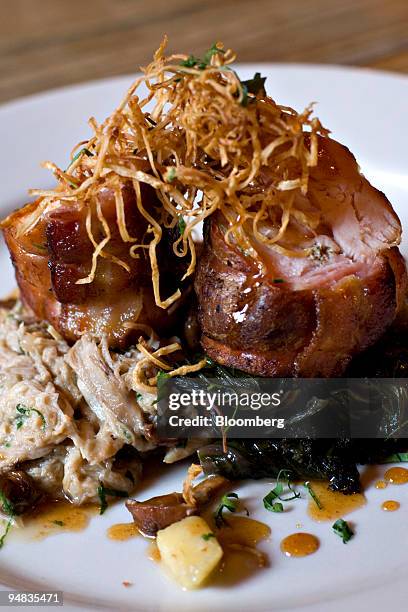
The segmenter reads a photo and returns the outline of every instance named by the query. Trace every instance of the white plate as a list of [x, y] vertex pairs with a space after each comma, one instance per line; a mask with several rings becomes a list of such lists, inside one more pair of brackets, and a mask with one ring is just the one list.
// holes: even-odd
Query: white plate
[[[208, 588], [192, 593], [181, 592], [146, 556], [146, 543], [141, 537], [124, 543], [112, 542], [106, 538], [106, 527], [130, 519], [122, 504], [111, 509], [102, 517], [95, 517], [87, 531], [77, 534], [60, 534], [34, 544], [10, 539], [0, 554], [0, 581], [8, 587], [64, 590], [67, 610], [94, 608], [117, 610], [205, 611], [246, 610], [258, 611], [311, 609], [315, 612], [337, 612], [347, 609], [376, 611], [391, 603], [393, 609], [405, 609], [408, 596], [408, 584], [405, 577], [408, 558], [406, 534], [406, 509], [408, 505], [408, 487], [390, 487], [384, 492], [371, 487], [367, 492], [368, 506], [354, 512], [350, 519], [355, 526], [356, 536], [346, 547], [332, 532], [330, 523], [316, 524], [306, 517], [306, 499], [290, 504], [290, 511], [281, 515], [271, 514], [262, 508], [262, 498], [270, 488], [266, 481], [236, 487], [253, 516], [267, 523], [272, 527], [272, 539], [263, 546], [270, 556], [271, 567], [233, 588]], [[407, 114], [408, 78], [365, 70], [293, 65], [244, 65], [238, 71], [246, 79], [258, 70], [268, 77], [266, 88], [277, 101], [301, 109], [312, 100], [318, 101], [316, 112], [335, 138], [347, 144], [354, 153], [367, 177], [387, 194], [400, 216], [404, 227], [408, 227], [408, 177], [406, 147], [408, 132]], [[26, 201], [26, 190], [30, 187], [46, 187], [53, 184], [48, 174], [37, 166], [41, 160], [51, 159], [65, 167], [71, 146], [91, 134], [85, 122], [90, 115], [103, 120], [119, 101], [132, 78], [122, 77], [51, 92], [17, 101], [0, 108], [0, 166], [2, 173], [0, 188], [0, 214], [5, 213]], [[301, 559], [288, 559], [279, 552], [279, 541], [286, 535], [295, 531], [297, 523], [321, 539], [321, 549], [314, 555]], [[141, 488], [138, 498], [180, 489], [185, 469], [177, 466], [157, 482]], [[0, 253], [1, 294], [14, 287], [12, 270], [3, 244]], [[381, 502], [390, 497], [401, 501], [401, 510], [389, 515], [380, 509]], [[125, 589], [122, 580], [130, 580], [135, 586]], [[403, 250], [408, 255], [408, 243], [405, 239]]]

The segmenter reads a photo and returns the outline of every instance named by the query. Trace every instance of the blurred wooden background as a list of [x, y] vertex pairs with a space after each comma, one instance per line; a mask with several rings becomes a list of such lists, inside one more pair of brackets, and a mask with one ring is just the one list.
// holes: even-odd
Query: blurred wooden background
[[165, 32], [170, 36], [170, 50], [200, 53], [218, 39], [239, 52], [239, 61], [276, 61], [348, 64], [408, 73], [408, 0], [123, 0], [0, 0], [0, 102], [46, 89], [97, 78], [137, 71], [139, 66], [146, 65]]

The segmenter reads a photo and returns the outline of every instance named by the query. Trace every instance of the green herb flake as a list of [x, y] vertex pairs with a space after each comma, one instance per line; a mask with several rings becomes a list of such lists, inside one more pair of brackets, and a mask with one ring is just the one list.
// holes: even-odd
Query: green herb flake
[[52, 523], [56, 525], [61, 527], [65, 526], [65, 523], [63, 521], [57, 520], [53, 520]]
[[97, 491], [100, 503], [100, 510], [99, 514], [102, 516], [108, 507], [108, 505], [106, 497], [111, 497], [128, 498], [129, 496], [128, 492], [109, 488], [107, 488], [102, 484], [98, 486]]
[[13, 518], [16, 514], [14, 506], [10, 500], [5, 495], [1, 489], [0, 491], [0, 503], [1, 509], [9, 518], [4, 531], [0, 538], [0, 550], [3, 546], [6, 538], [13, 524]]
[[278, 278], [274, 279], [273, 278], [273, 283], [278, 284], [284, 283], [285, 282], [284, 279]]
[[218, 48], [217, 44], [215, 42], [208, 51], [204, 55], [202, 59], [197, 57], [191, 54], [187, 59], [180, 62], [180, 66], [188, 68], [196, 68], [200, 70], [204, 70], [206, 68], [211, 64], [211, 60], [214, 55], [219, 54], [223, 54], [226, 52], [222, 49]]
[[354, 533], [347, 522], [342, 519], [338, 519], [332, 526], [335, 533], [340, 537], [341, 537], [344, 544], [348, 543], [350, 539], [354, 536]]
[[215, 534], [210, 532], [210, 533], [203, 534], [202, 537], [203, 540], [208, 541], [212, 538], [214, 538], [216, 537]]
[[171, 167], [167, 170], [165, 178], [168, 183], [170, 183], [175, 179], [177, 174], [176, 172], [176, 168], [175, 167]]
[[[282, 470], [278, 473], [276, 486], [263, 498], [264, 507], [269, 511], [276, 512], [283, 512], [283, 506], [275, 500], [279, 500], [284, 502], [299, 498], [301, 494], [293, 489], [289, 477], [290, 471], [286, 470]], [[282, 496], [286, 487], [292, 495], [289, 497], [282, 497]], [[282, 481], [282, 478], [286, 480], [285, 485]]]
[[184, 233], [186, 228], [186, 223], [183, 217], [183, 216], [180, 215], [178, 219], [178, 226], [181, 237]]
[[69, 165], [67, 169], [84, 154], [88, 156], [89, 157], [93, 157], [93, 153], [88, 149], [84, 147], [85, 148], [81, 148], [79, 152], [71, 159]]
[[14, 521], [10, 518], [7, 523], [4, 533], [1, 535], [0, 540], [0, 550], [4, 545], [4, 543], [7, 536], [12, 526], [13, 522]]
[[0, 503], [1, 509], [3, 513], [10, 517], [12, 517], [16, 515], [15, 509], [13, 504], [6, 496], [3, 492], [4, 491], [0, 490]]
[[323, 509], [323, 506], [321, 502], [312, 487], [312, 486], [309, 481], [308, 481], [304, 483], [304, 486], [320, 511], [321, 510]]
[[44, 415], [38, 410], [34, 408], [29, 408], [21, 404], [17, 404], [16, 409], [18, 414], [15, 418], [16, 428], [19, 429], [23, 426], [27, 418], [28, 418], [34, 413], [41, 417], [42, 424], [43, 431], [46, 427], [46, 421]]
[[239, 497], [237, 493], [231, 492], [223, 495], [217, 508], [214, 514], [214, 516], [217, 527], [221, 527], [227, 523], [223, 515], [224, 510], [227, 510], [232, 513], [236, 512], [238, 508], [238, 501]]

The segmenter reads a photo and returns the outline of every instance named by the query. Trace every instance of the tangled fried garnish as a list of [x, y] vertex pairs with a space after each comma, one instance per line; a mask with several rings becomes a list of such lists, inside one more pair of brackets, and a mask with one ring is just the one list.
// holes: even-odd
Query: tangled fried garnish
[[[130, 256], [137, 257], [140, 248], [148, 249], [156, 304], [166, 308], [180, 297], [179, 290], [162, 301], [159, 286], [159, 269], [156, 252], [165, 228], [179, 227], [179, 235], [173, 245], [174, 254], [181, 257], [189, 255], [189, 265], [184, 278], [194, 273], [196, 258], [192, 234], [195, 226], [219, 209], [227, 221], [226, 241], [233, 241], [254, 257], [259, 257], [249, 241], [249, 234], [275, 249], [288, 224], [296, 193], [307, 193], [309, 168], [317, 164], [317, 135], [328, 133], [312, 115], [311, 106], [299, 114], [291, 108], [279, 105], [265, 93], [264, 80], [258, 73], [250, 81], [241, 81], [231, 65], [236, 56], [217, 42], [202, 59], [184, 55], [165, 56], [166, 38], [155, 54], [153, 61], [133, 84], [113, 114], [100, 126], [93, 117], [89, 122], [95, 133], [89, 141], [80, 143], [73, 151], [70, 165], [65, 172], [50, 162], [44, 163], [58, 179], [58, 187], [53, 191], [31, 190], [32, 195], [39, 196], [37, 207], [20, 231], [28, 231], [48, 209], [67, 205], [74, 201], [88, 208], [87, 233], [95, 249], [89, 274], [77, 283], [91, 283], [95, 276], [98, 258], [109, 256], [106, 251], [110, 238], [110, 229], [101, 209], [97, 206], [97, 218], [105, 237], [97, 243], [93, 235], [91, 203], [103, 186], [115, 192], [117, 222], [122, 240], [129, 245]], [[148, 229], [142, 245], [128, 233], [121, 186], [125, 181], [134, 186], [136, 206], [148, 223]], [[160, 206], [148, 211], [143, 206], [140, 183], [146, 183], [156, 190]], [[265, 221], [274, 223], [273, 233], [261, 231]], [[148, 163], [148, 170], [141, 170], [140, 160]], [[126, 268], [127, 263], [116, 258], [116, 263]]]
[[179, 353], [181, 355], [182, 347], [178, 342], [174, 342], [161, 347], [155, 350], [141, 337], [136, 347], [144, 357], [137, 362], [133, 374], [133, 381], [136, 388], [152, 393], [157, 392], [158, 372], [165, 373], [167, 377], [184, 376], [199, 371], [208, 365], [207, 357], [204, 357], [194, 364], [187, 363], [183, 365], [179, 365], [172, 363], [168, 363], [163, 357]]

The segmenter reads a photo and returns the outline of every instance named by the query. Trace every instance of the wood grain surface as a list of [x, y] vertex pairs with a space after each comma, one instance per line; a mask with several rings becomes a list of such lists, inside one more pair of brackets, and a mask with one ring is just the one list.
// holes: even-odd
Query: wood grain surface
[[149, 0], [0, 0], [0, 102], [39, 91], [93, 79], [137, 71], [139, 66], [147, 64], [165, 32], [170, 36], [169, 50], [200, 53], [218, 39], [236, 50], [240, 61], [329, 63], [365, 66], [408, 73], [408, 0]]

